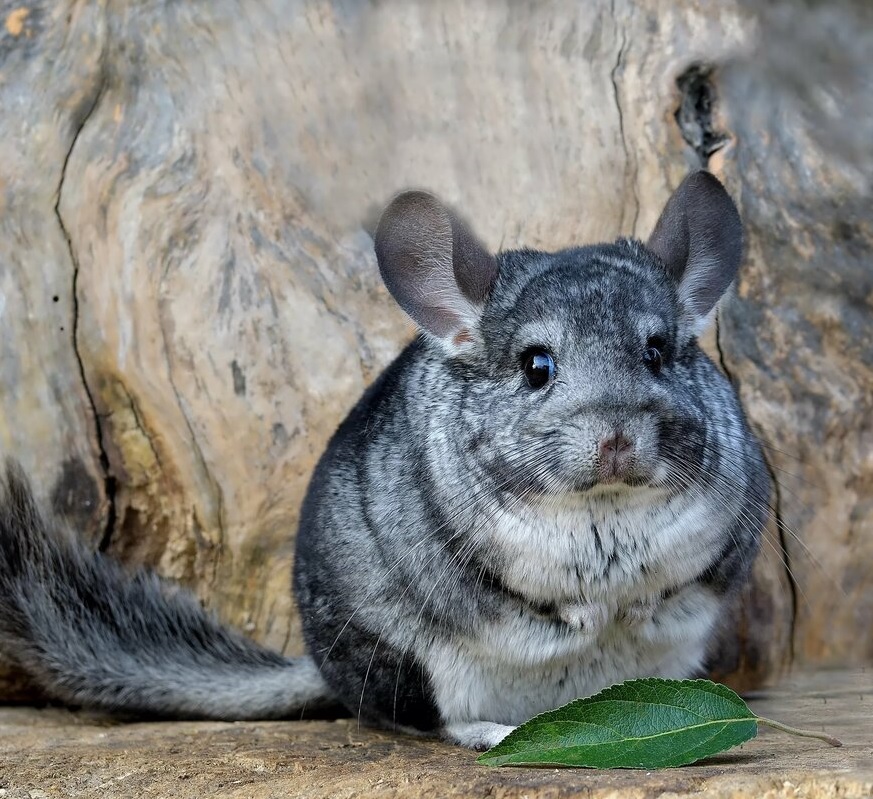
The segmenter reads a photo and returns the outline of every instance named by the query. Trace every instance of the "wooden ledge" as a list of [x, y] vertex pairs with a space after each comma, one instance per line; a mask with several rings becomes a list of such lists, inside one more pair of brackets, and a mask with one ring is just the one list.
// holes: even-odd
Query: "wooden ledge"
[[662, 772], [511, 769], [492, 769], [475, 764], [473, 754], [441, 743], [358, 728], [355, 720], [252, 723], [120, 723], [58, 708], [0, 707], [0, 799], [42, 799], [46, 797], [168, 797], [192, 799], [215, 796], [255, 799], [262, 797], [500, 797], [605, 797], [634, 799], [701, 796], [779, 799], [869, 799], [873, 794], [873, 670], [797, 674], [775, 689], [750, 699], [755, 711], [788, 724], [826, 730], [845, 741], [843, 748], [833, 749], [817, 741], [793, 738], [767, 729], [746, 745], [698, 765]]

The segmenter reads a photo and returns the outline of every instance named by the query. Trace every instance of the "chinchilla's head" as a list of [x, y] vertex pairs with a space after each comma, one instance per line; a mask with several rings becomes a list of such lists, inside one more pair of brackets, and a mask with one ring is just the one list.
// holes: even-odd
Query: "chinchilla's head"
[[723, 402], [725, 387], [712, 368], [707, 369], [695, 338], [736, 273], [741, 257], [741, 226], [737, 210], [721, 184], [707, 172], [689, 175], [669, 200], [648, 243], [625, 239], [612, 244], [574, 248], [552, 253], [522, 250], [490, 255], [460, 219], [431, 195], [411, 191], [398, 196], [382, 215], [376, 235], [376, 251], [383, 279], [397, 301], [421, 327], [447, 402], [458, 407], [441, 411], [450, 445], [499, 481], [503, 488], [516, 493], [564, 493], [590, 490], [596, 486], [680, 486], [705, 460], [709, 427], [720, 413], [737, 414]]

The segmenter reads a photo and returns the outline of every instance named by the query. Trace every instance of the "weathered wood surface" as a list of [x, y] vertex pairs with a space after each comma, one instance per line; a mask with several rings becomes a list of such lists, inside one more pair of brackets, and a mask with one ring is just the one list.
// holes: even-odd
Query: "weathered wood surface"
[[446, 744], [359, 728], [352, 718], [331, 722], [113, 724], [102, 719], [58, 710], [0, 709], [0, 799], [51, 799], [63, 797], [168, 797], [186, 799], [217, 796], [250, 799], [293, 796], [299, 799], [416, 799], [420, 797], [499, 797], [503, 799], [560, 799], [584, 796], [593, 799], [700, 799], [868, 799], [873, 793], [873, 676], [869, 673], [821, 673], [804, 675], [750, 703], [756, 713], [790, 724], [820, 729], [839, 737], [845, 745], [836, 749], [816, 740], [793, 738], [766, 728], [744, 746], [686, 768], [657, 771], [491, 768], [475, 764], [475, 754]]
[[[752, 419], [767, 437], [786, 531], [774, 524], [741, 609], [728, 621], [719, 674], [746, 688], [778, 673], [792, 655], [801, 662], [857, 662], [873, 658], [873, 431], [873, 280], [868, 177], [850, 146], [834, 161], [833, 131], [806, 111], [829, 98], [801, 96], [755, 45], [759, 29], [780, 24], [733, 2], [488, 3], [170, 2], [127, 3], [80, 0], [0, 0], [0, 451], [22, 459], [47, 497], [93, 541], [133, 564], [147, 563], [190, 586], [225, 619], [285, 652], [301, 650], [289, 576], [298, 507], [311, 469], [332, 430], [363, 388], [412, 333], [380, 285], [368, 233], [378, 208], [401, 187], [426, 186], [461, 208], [491, 247], [560, 246], [648, 232], [668, 194], [690, 167], [707, 161], [738, 197], [748, 228], [748, 264], [708, 346], [738, 383]], [[695, 61], [725, 67], [708, 78], [676, 84]], [[720, 93], [711, 120], [703, 105], [708, 85]], [[845, 83], [849, 100], [869, 87]]]

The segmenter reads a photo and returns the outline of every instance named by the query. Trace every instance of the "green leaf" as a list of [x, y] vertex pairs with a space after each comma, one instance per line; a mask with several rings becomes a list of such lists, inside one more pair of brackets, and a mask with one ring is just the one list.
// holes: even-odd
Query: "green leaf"
[[478, 758], [478, 762], [490, 765], [564, 766], [602, 768], [632, 768], [655, 769], [680, 766], [731, 748], [756, 737], [759, 719], [736, 693], [725, 686], [706, 680], [670, 680], [647, 678], [629, 681], [608, 688], [592, 697], [576, 700], [556, 710], [539, 715], [517, 728], [500, 743]]

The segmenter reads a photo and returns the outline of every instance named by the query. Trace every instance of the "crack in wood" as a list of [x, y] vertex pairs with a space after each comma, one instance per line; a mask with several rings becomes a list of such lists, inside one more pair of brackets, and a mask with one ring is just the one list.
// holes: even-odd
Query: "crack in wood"
[[[637, 191], [637, 165], [636, 158], [631, 158], [631, 152], [627, 142], [624, 120], [624, 113], [621, 102], [617, 76], [623, 66], [627, 42], [627, 37], [624, 28], [620, 29], [621, 39], [615, 63], [610, 73], [610, 79], [612, 87], [614, 100], [617, 112], [619, 133], [625, 158], [625, 169], [626, 181], [628, 177], [628, 170], [632, 170], [629, 179], [631, 192], [634, 202], [634, 213], [630, 234], [635, 236], [640, 210], [640, 201]], [[618, 24], [616, 13], [615, 0], [612, 1], [610, 13], [617, 28]], [[625, 211], [622, 205], [619, 227], [620, 232], [624, 231]]]
[[[791, 554], [788, 546], [787, 537], [788, 530], [783, 519], [781, 488], [776, 471], [764, 447], [762, 451], [762, 458], [770, 479], [773, 492], [773, 505], [772, 510], [779, 538], [780, 562], [784, 570], [789, 591], [790, 611], [788, 646], [788, 661], [793, 664], [795, 656], [795, 641], [798, 612], [799, 590], [793, 571]], [[739, 386], [727, 364], [722, 342], [721, 308], [717, 310], [715, 321], [715, 345], [720, 367], [738, 392]]]
[[63, 218], [60, 208], [69, 162], [83, 129], [95, 112], [106, 90], [107, 82], [105, 58], [106, 54], [106, 42], [104, 41], [99, 62], [98, 77], [93, 96], [76, 124], [70, 144], [63, 161], [55, 197], [54, 213], [65, 241], [73, 268], [72, 283], [72, 308], [71, 343], [79, 374], [93, 419], [98, 457], [103, 479], [104, 494], [107, 504], [106, 519], [98, 545], [99, 551], [105, 551], [109, 545], [117, 520], [116, 494], [117, 484], [103, 439], [104, 431], [93, 392], [87, 378], [85, 367], [79, 345], [79, 325], [80, 313], [78, 292], [79, 262], [70, 232]]
[[[708, 169], [710, 157], [724, 146], [732, 138], [727, 131], [719, 130], [714, 119], [718, 100], [715, 78], [716, 68], [711, 64], [696, 62], [689, 65], [675, 80], [681, 99], [674, 116], [683, 138], [697, 156], [700, 168]], [[780, 559], [788, 586], [791, 612], [789, 625], [788, 654], [789, 663], [794, 661], [796, 632], [798, 613], [798, 586], [793, 572], [791, 554], [787, 539], [787, 530], [783, 517], [781, 489], [774, 467], [765, 449], [762, 455], [773, 489], [773, 513], [779, 537]], [[723, 329], [720, 308], [715, 316], [715, 344], [720, 367], [737, 390], [739, 386], [728, 365], [723, 345]]]

